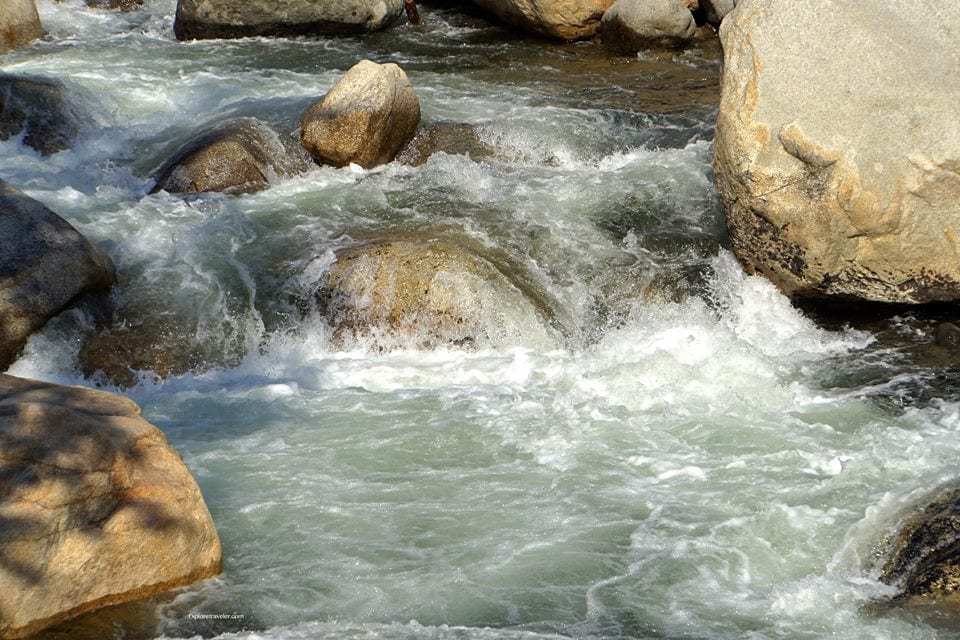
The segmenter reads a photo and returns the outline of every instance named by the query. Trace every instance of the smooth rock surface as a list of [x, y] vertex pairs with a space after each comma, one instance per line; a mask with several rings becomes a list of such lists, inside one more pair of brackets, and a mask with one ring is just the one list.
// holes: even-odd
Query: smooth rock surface
[[31, 334], [85, 293], [108, 290], [114, 282], [114, 268], [111, 260], [88, 241], [72, 226], [41, 203], [26, 196], [0, 181], [0, 271], [0, 370], [5, 370], [15, 360]]
[[646, 48], [657, 47], [679, 47], [693, 39], [697, 32], [696, 22], [689, 6], [684, 0], [619, 0], [604, 14], [600, 28], [604, 45], [613, 50], [631, 55]]
[[70, 148], [80, 133], [84, 120], [83, 114], [67, 99], [65, 86], [59, 82], [46, 79], [4, 74], [0, 74], [0, 139], [4, 140], [22, 133], [24, 143], [44, 155], [50, 155]]
[[523, 277], [515, 267], [463, 239], [444, 237], [423, 238], [399, 236], [374, 241], [339, 251], [318, 295], [319, 306], [334, 329], [336, 342], [347, 343], [357, 340], [380, 349], [415, 346], [426, 349], [442, 346], [483, 347], [551, 339], [547, 326], [554, 320], [551, 306], [544, 292]]
[[256, 36], [291, 36], [348, 34], [369, 32], [384, 29], [399, 21], [404, 13], [403, 0], [179, 0], [175, 20], [175, 34], [178, 39], [233, 38]]
[[352, 163], [369, 168], [392, 161], [400, 151], [415, 136], [420, 119], [420, 104], [411, 84], [403, 70], [395, 64], [378, 64], [364, 59], [348, 71], [321, 100], [306, 110], [301, 120], [301, 143], [317, 162], [342, 167]]
[[505, 22], [545, 36], [569, 41], [590, 38], [595, 34], [605, 11], [613, 4], [613, 0], [474, 0], [475, 4], [490, 12]]
[[720, 26], [725, 60], [722, 102], [717, 124], [715, 174], [734, 249], [747, 271], [763, 273], [789, 295], [834, 296], [889, 302], [916, 303], [960, 298], [960, 150], [960, 84], [960, 4], [915, 0], [893, 3], [852, 3], [835, 0], [742, 0]]
[[221, 547], [215, 528], [197, 485], [180, 458], [157, 428], [145, 421], [135, 403], [115, 395], [77, 387], [63, 387], [0, 374], [0, 580], [0, 638], [20, 638], [96, 608], [143, 598], [218, 574], [221, 566]]
[[263, 189], [278, 178], [295, 172], [295, 162], [276, 133], [266, 124], [251, 118], [242, 118], [230, 121], [201, 134], [184, 145], [157, 171], [156, 184], [152, 192], [165, 191], [172, 193], [226, 192], [249, 193]]
[[1, 0], [0, 5], [0, 54], [23, 46], [41, 37], [43, 33], [37, 9], [34, 0]]

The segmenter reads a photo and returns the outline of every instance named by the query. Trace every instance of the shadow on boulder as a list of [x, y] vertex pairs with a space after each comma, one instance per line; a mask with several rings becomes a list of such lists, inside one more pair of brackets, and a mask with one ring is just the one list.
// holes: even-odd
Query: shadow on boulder
[[67, 89], [63, 83], [47, 79], [5, 74], [0, 74], [0, 139], [5, 140], [22, 133], [24, 144], [36, 150], [43, 155], [51, 155], [70, 148], [80, 135], [84, 127], [90, 124], [91, 119], [66, 97]]

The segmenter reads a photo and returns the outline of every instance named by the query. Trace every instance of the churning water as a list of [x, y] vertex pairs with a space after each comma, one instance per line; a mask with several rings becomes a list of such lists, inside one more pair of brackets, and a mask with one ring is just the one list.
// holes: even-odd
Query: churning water
[[[710, 168], [720, 66], [715, 42], [670, 57], [609, 58], [593, 44], [565, 46], [528, 41], [452, 11], [424, 9], [426, 24], [360, 39], [173, 41], [174, 0], [147, 0], [144, 11], [122, 14], [91, 11], [79, 0], [39, 1], [49, 39], [5, 58], [5, 72], [61, 78], [92, 118], [76, 148], [44, 159], [14, 139], [0, 144], [0, 176], [62, 214], [113, 257], [121, 274], [116, 303], [177, 319], [185, 341], [203, 344], [229, 365], [156, 383], [149, 374], [127, 392], [165, 432], [197, 476], [224, 542], [224, 575], [159, 603], [157, 636], [290, 639], [725, 638], [926, 638], [953, 633], [907, 613], [872, 614], [866, 604], [890, 590], [876, 581], [874, 549], [910, 502], [956, 473], [960, 408], [947, 365], [930, 356], [928, 324], [905, 316], [869, 330], [818, 326], [762, 279], [746, 276], [728, 251]], [[565, 330], [554, 335], [532, 326], [500, 344], [474, 351], [333, 349], [324, 319], [290, 301], [310, 297], [338, 249], [353, 236], [450, 228], [508, 256], [552, 299]], [[363, 57], [402, 64], [421, 98], [425, 122], [469, 122], [498, 153], [481, 161], [440, 152], [416, 168], [394, 163], [370, 172], [318, 168], [251, 196], [150, 194], [150, 174], [177, 141], [229, 116], [261, 117], [284, 135], [342, 72]], [[12, 374], [83, 384], [76, 357], [91, 320], [71, 310], [34, 337]]]

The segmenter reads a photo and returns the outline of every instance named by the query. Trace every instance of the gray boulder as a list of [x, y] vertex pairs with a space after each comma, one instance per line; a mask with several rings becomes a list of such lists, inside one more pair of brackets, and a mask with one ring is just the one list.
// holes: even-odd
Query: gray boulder
[[86, 4], [92, 8], [100, 9], [115, 10], [126, 12], [135, 10], [141, 8], [143, 4], [143, 0], [86, 0]]
[[18, 192], [0, 180], [0, 269], [0, 372], [9, 367], [17, 357], [31, 334], [85, 293], [108, 290], [114, 282], [114, 268], [111, 260], [97, 249], [68, 223], [40, 203]]
[[156, 184], [152, 192], [165, 191], [172, 193], [226, 192], [237, 193], [250, 193], [266, 188], [271, 181], [296, 172], [296, 160], [288, 152], [278, 135], [266, 124], [251, 118], [240, 118], [225, 123], [196, 137], [178, 150], [157, 172]]
[[592, 37], [596, 32], [605, 11], [613, 4], [613, 0], [474, 0], [475, 4], [490, 12], [505, 22], [535, 33], [562, 40], [573, 41]]
[[321, 100], [306, 110], [301, 119], [301, 143], [317, 162], [337, 166], [345, 166], [352, 163], [368, 168], [392, 161], [400, 151], [416, 134], [420, 119], [420, 104], [411, 84], [403, 70], [395, 64], [378, 64], [364, 59], [348, 71]]
[[863, 3], [842, 0], [741, 0], [720, 26], [725, 66], [715, 146], [715, 175], [734, 250], [746, 270], [764, 274], [788, 294], [818, 297], [831, 296], [887, 302], [914, 303], [960, 299], [960, 115], [960, 3], [915, 1]]
[[38, 78], [0, 74], [0, 139], [4, 140], [23, 133], [25, 144], [37, 150], [43, 155], [48, 155], [69, 149], [80, 133], [86, 119], [79, 110], [68, 101], [65, 86], [61, 82]]
[[0, 4], [0, 54], [23, 46], [41, 37], [43, 32], [35, 3], [35, 0], [3, 0]]
[[600, 32], [605, 46], [617, 52], [632, 55], [643, 49], [661, 47], [679, 47], [692, 40], [696, 34], [697, 28], [694, 16], [685, 0], [619, 0], [604, 14], [600, 27]]
[[181, 40], [217, 38], [233, 38], [257, 36], [291, 36], [353, 34], [382, 30], [399, 21], [404, 14], [403, 0], [178, 0], [175, 27], [176, 37]]

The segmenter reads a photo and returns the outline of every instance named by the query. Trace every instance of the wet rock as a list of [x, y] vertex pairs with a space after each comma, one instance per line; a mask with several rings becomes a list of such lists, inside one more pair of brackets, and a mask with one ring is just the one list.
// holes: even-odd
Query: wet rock
[[679, 47], [694, 39], [697, 28], [693, 14], [684, 0], [619, 0], [604, 14], [600, 29], [604, 45], [612, 50], [628, 55], [632, 55], [643, 49], [660, 47]]
[[890, 542], [890, 554], [881, 570], [881, 581], [899, 588], [903, 597], [941, 597], [956, 593], [960, 588], [960, 488], [953, 487], [941, 491], [921, 509], [906, 518]]
[[156, 184], [152, 192], [165, 191], [172, 193], [221, 192], [248, 193], [266, 188], [271, 180], [296, 172], [296, 164], [277, 134], [264, 123], [249, 117], [230, 121], [200, 135], [183, 146], [157, 172]]
[[0, 139], [4, 140], [23, 133], [24, 143], [44, 155], [49, 155], [68, 149], [79, 135], [84, 119], [79, 110], [69, 103], [64, 85], [60, 82], [30, 77], [0, 74]]
[[719, 27], [724, 17], [734, 9], [736, 5], [736, 0], [699, 0], [700, 8], [707, 23], [715, 27]]
[[143, 4], [143, 0], [86, 0], [86, 4], [92, 8], [113, 10], [117, 10], [125, 12], [132, 11], [141, 8]]
[[447, 122], [437, 122], [419, 130], [415, 136], [403, 149], [397, 157], [398, 162], [414, 166], [424, 165], [433, 154], [441, 152], [453, 155], [465, 155], [476, 161], [497, 156], [496, 149], [482, 140], [476, 127], [470, 124]]
[[202, 347], [191, 340], [189, 335], [184, 335], [183, 329], [171, 323], [157, 322], [146, 322], [132, 327], [122, 326], [105, 330], [89, 338], [81, 347], [78, 358], [81, 371], [88, 378], [101, 378], [120, 388], [134, 387], [139, 381], [141, 372], [151, 372], [155, 381], [192, 372], [199, 372], [209, 367], [209, 355]]
[[352, 163], [369, 168], [392, 161], [400, 151], [415, 135], [420, 119], [419, 101], [407, 76], [400, 67], [394, 64], [377, 64], [365, 59], [353, 67], [339, 80], [324, 98], [307, 109], [301, 120], [301, 143], [317, 162], [342, 167]]
[[198, 486], [179, 457], [158, 429], [141, 418], [138, 406], [123, 397], [83, 388], [58, 386], [0, 374], [0, 492], [0, 638], [21, 638], [96, 608], [144, 598], [218, 574], [221, 567], [221, 545]]
[[5, 370], [14, 362], [31, 334], [45, 325], [48, 320], [68, 307], [84, 294], [109, 289], [114, 281], [114, 268], [110, 259], [96, 248], [68, 223], [39, 202], [20, 193], [5, 183], [0, 181], [0, 269], [0, 370]]
[[934, 334], [935, 343], [941, 347], [954, 348], [960, 347], [960, 327], [953, 323], [949, 322], [942, 322], [936, 328]]
[[274, 0], [178, 0], [175, 24], [175, 36], [181, 40], [213, 38], [235, 38], [257, 36], [296, 36], [354, 34], [382, 30], [399, 21], [404, 14], [403, 0], [285, 0], [281, 3]]
[[797, 2], [790, 0], [740, 0], [720, 28], [726, 64], [715, 146], [715, 176], [735, 253], [748, 271], [765, 274], [786, 293], [801, 296], [834, 296], [886, 302], [919, 303], [960, 298], [960, 262], [956, 259], [960, 218], [960, 129], [952, 124], [960, 120], [960, 3], [940, 3], [936, 12], [917, 0], [893, 3]]
[[570, 41], [590, 38], [596, 33], [604, 12], [613, 4], [613, 0], [474, 0], [475, 4], [490, 12], [505, 22], [535, 33], [558, 39]]
[[445, 237], [421, 238], [400, 236], [392, 239], [380, 239], [339, 251], [318, 295], [319, 306], [335, 331], [334, 340], [342, 344], [358, 340], [381, 349], [400, 347], [429, 349], [442, 346], [479, 347], [552, 340], [552, 333], [545, 327], [554, 323], [553, 308], [545, 293], [521, 274], [515, 266], [463, 239]]
[[26, 45], [41, 37], [43, 32], [35, 3], [35, 0], [4, 0], [0, 5], [0, 54]]

